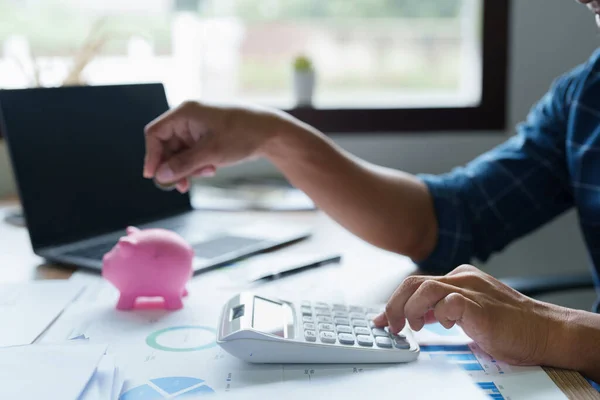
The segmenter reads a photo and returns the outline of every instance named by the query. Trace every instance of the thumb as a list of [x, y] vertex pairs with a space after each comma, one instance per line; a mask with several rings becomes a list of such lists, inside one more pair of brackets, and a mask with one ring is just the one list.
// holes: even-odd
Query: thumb
[[157, 171], [156, 176], [157, 181], [161, 183], [166, 183], [177, 182], [209, 166], [214, 169], [215, 161], [215, 153], [211, 150], [211, 146], [204, 142], [203, 143], [175, 154], [164, 163], [160, 165]]

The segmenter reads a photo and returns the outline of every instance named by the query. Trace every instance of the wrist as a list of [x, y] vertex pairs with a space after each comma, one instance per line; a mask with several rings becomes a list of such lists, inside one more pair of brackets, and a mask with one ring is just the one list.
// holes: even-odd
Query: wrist
[[598, 329], [594, 327], [595, 322], [590, 317], [598, 317], [588, 312], [556, 306], [552, 306], [551, 317], [552, 322], [550, 326], [547, 350], [542, 365], [578, 371], [588, 375], [599, 362], [597, 352], [597, 347], [599, 338]]
[[314, 129], [291, 116], [284, 113], [274, 113], [270, 129], [260, 149], [261, 155], [270, 161], [276, 164], [280, 161], [286, 160], [290, 160], [291, 154], [307, 146], [304, 144], [316, 135]]
[[561, 362], [557, 366], [568, 369], [574, 370], [582, 373], [586, 376], [597, 380], [599, 376], [600, 355], [598, 352], [598, 345], [600, 345], [600, 316], [583, 310], [566, 309], [566, 318], [563, 330], [562, 337], [558, 338], [563, 344]]

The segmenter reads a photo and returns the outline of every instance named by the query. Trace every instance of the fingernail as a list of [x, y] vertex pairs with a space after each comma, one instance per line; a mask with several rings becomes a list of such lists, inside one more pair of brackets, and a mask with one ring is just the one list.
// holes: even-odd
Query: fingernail
[[174, 176], [173, 172], [169, 167], [167, 164], [163, 164], [158, 170], [155, 177], [157, 181], [164, 183], [172, 182], [174, 180]]

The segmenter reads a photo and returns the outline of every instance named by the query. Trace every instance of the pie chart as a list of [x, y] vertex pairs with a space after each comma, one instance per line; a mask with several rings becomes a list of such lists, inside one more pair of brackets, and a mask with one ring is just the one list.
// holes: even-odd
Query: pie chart
[[213, 389], [206, 385], [204, 380], [191, 377], [163, 377], [150, 380], [146, 383], [135, 387], [127, 391], [120, 396], [118, 400], [149, 400], [172, 399], [184, 399], [190, 395], [194, 395], [211, 394], [215, 393]]

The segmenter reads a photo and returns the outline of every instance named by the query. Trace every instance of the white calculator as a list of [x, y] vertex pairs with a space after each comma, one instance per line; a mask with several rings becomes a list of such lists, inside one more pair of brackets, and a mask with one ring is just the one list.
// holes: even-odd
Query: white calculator
[[305, 301], [296, 304], [283, 300], [263, 297], [245, 292], [234, 297], [226, 303], [223, 309], [218, 329], [217, 342], [225, 351], [238, 358], [253, 363], [402, 363], [416, 360], [420, 350], [408, 325], [397, 335], [390, 334], [387, 330], [374, 327], [372, 320], [381, 310], [376, 308], [352, 305]]

